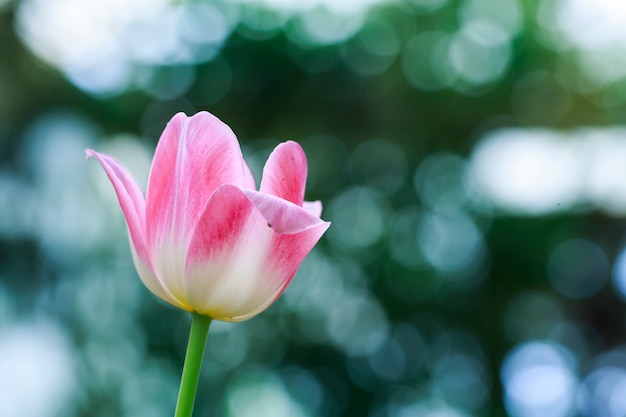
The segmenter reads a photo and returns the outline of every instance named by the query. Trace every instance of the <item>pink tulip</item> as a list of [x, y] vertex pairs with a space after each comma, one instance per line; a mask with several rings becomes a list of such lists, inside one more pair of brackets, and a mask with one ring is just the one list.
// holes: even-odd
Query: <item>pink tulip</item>
[[225, 321], [241, 321], [252, 317], [266, 309], [284, 292], [303, 260], [331, 224], [321, 220], [321, 202], [304, 202], [307, 167], [306, 157], [300, 145], [292, 141], [282, 143], [275, 148], [264, 167], [260, 191], [256, 191], [255, 181], [247, 164], [243, 158], [237, 138], [229, 127], [210, 113], [201, 112], [191, 117], [179, 112], [169, 122], [160, 139], [152, 163], [146, 197], [134, 179], [118, 161], [107, 155], [87, 150], [87, 158], [95, 156], [112, 182], [127, 223], [131, 250], [135, 266], [144, 285], [158, 297], [179, 308]]

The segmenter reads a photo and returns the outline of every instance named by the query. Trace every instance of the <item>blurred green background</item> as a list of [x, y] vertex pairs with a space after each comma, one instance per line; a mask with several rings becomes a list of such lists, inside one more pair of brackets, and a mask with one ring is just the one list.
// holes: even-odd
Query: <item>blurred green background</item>
[[0, 417], [172, 416], [189, 328], [189, 316], [160, 302], [142, 286], [132, 266], [123, 218], [110, 183], [95, 162], [83, 160], [86, 146], [117, 156], [145, 185], [152, 153], [165, 123], [177, 112], [211, 111], [233, 128], [258, 179], [268, 152], [280, 142], [292, 138], [304, 146], [310, 165], [307, 199], [321, 199], [332, 227], [304, 263], [285, 295], [262, 315], [241, 324], [214, 323], [209, 336], [195, 416], [212, 417], [460, 417], [483, 416], [549, 417], [626, 415], [626, 256], [623, 218], [626, 208], [626, 5], [619, 0], [367, 0], [105, 1], [69, 0], [0, 0]]

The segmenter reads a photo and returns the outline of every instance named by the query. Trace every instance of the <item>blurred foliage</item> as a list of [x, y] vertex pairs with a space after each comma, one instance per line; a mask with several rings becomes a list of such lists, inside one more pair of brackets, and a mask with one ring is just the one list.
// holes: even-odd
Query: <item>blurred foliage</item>
[[[141, 13], [141, 1], [123, 19], [107, 21], [117, 32], [96, 33], [86, 9], [106, 6], [57, 0], [57, 16], [39, 0], [0, 1], [0, 416], [171, 416], [189, 327], [188, 317], [156, 300], [138, 281], [129, 255], [122, 216], [103, 174], [82, 160], [85, 146], [117, 155], [145, 184], [151, 153], [166, 122], [177, 112], [211, 111], [233, 128], [257, 177], [270, 150], [283, 139], [302, 142], [311, 164], [307, 199], [321, 199], [332, 228], [304, 264], [285, 295], [265, 313], [245, 323], [212, 325], [195, 416], [524, 416], [622, 416], [626, 411], [618, 389], [626, 384], [624, 301], [624, 239], [620, 188], [609, 188], [606, 207], [586, 195], [544, 206], [523, 205], [530, 197], [550, 200], [550, 191], [525, 198], [508, 172], [491, 172], [518, 200], [481, 191], [486, 182], [472, 182], [478, 151], [488, 136], [515, 129], [532, 140], [543, 132], [562, 133], [564, 143], [586, 135], [575, 128], [593, 128], [600, 144], [608, 127], [623, 123], [626, 95], [617, 57], [623, 47], [606, 32], [618, 17], [589, 21], [590, 40], [567, 31], [587, 9], [577, 1], [408, 0], [341, 9], [342, 3], [289, 9], [280, 2], [155, 2], [171, 13]], [[195, 6], [201, 18], [184, 23], [197, 30], [172, 48], [192, 43], [189, 55], [144, 56], [170, 38], [165, 18]], [[544, 150], [547, 168], [524, 159], [521, 172], [540, 172], [530, 191], [552, 181], [559, 156]], [[128, 69], [119, 85], [97, 83], [116, 73], [118, 64]], [[105, 33], [117, 35], [114, 53], [97, 43]], [[595, 142], [584, 137], [577, 158], [595, 153]], [[225, 28], [220, 38], [199, 36], [221, 25]], [[583, 184], [593, 171], [585, 164], [580, 170]], [[614, 143], [626, 141], [617, 131]]]

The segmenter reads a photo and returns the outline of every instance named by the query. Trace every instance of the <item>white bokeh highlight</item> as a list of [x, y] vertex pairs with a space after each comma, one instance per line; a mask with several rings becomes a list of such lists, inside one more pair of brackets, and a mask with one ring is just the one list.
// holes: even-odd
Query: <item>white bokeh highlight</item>
[[76, 391], [77, 385], [77, 377], [73, 358], [75, 354], [68, 339], [59, 326], [52, 322], [40, 320], [32, 322], [25, 322], [8, 327], [0, 327], [0, 416], [38, 417], [56, 417], [63, 414]]
[[626, 213], [626, 165], [620, 162], [626, 160], [626, 129], [618, 127], [580, 129], [569, 131], [560, 131], [545, 129], [505, 129], [493, 131], [485, 135], [475, 147], [469, 161], [467, 184], [476, 202], [483, 207], [516, 214], [541, 215], [572, 210], [600, 209], [612, 215], [622, 215]]
[[547, 341], [535, 341], [525, 343], [519, 346], [506, 357], [502, 365], [501, 378], [504, 388], [504, 398], [505, 406], [510, 416], [515, 417], [568, 417], [574, 414], [578, 382], [573, 369], [572, 356], [565, 348], [553, 342]]

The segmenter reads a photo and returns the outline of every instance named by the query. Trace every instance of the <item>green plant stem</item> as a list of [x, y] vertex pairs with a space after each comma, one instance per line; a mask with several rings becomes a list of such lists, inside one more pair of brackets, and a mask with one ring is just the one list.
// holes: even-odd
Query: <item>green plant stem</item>
[[192, 315], [192, 321], [188, 345], [181, 379], [181, 383], [175, 413], [175, 417], [191, 417], [193, 412], [194, 403], [203, 359], [209, 327], [212, 321], [211, 317], [199, 314], [194, 312]]

